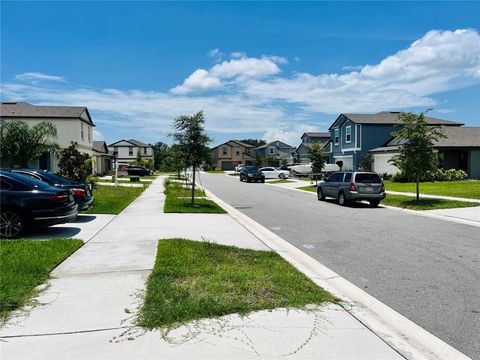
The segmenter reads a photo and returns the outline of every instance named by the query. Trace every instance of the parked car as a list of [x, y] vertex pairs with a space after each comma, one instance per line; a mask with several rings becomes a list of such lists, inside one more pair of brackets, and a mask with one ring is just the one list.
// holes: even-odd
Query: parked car
[[369, 201], [372, 207], [376, 207], [386, 196], [384, 184], [378, 174], [371, 172], [348, 172], [337, 172], [331, 175], [327, 180], [328, 181], [320, 182], [317, 186], [317, 192], [318, 200], [323, 200], [327, 197], [331, 197], [337, 199], [338, 203], [342, 206], [346, 205], [350, 201], [356, 201], [365, 200]]
[[143, 166], [133, 165], [129, 165], [128, 168], [128, 175], [131, 176], [146, 176], [153, 175], [153, 172], [149, 169]]
[[264, 167], [259, 169], [265, 176], [265, 179], [285, 179], [289, 177], [290, 177], [290, 171], [286, 170], [281, 170], [277, 168], [271, 167]]
[[75, 202], [72, 189], [63, 189], [51, 186], [47, 183], [16, 173], [0, 170], [0, 196], [1, 200], [0, 219], [0, 236], [3, 238], [13, 238], [21, 236], [26, 230], [36, 226], [49, 226], [68, 222], [76, 218], [78, 213], [78, 206]]
[[57, 175], [47, 170], [37, 169], [10, 169], [11, 172], [22, 174], [47, 183], [52, 186], [64, 189], [71, 189], [74, 195], [74, 199], [78, 206], [79, 211], [88, 209], [93, 205], [94, 199], [91, 184], [77, 183], [63, 177]]
[[236, 166], [235, 169], [236, 172], [240, 172], [240, 170], [246, 165], [240, 164]]
[[[292, 175], [297, 176], [306, 176], [311, 174], [312, 172], [312, 167], [311, 163], [307, 164], [300, 164], [289, 167], [292, 174]], [[321, 173], [330, 176], [332, 173], [340, 170], [339, 166], [335, 164], [325, 164], [323, 168]]]
[[254, 166], [246, 166], [241, 169], [239, 179], [240, 177], [240, 181], [252, 182], [257, 182], [259, 181], [263, 183], [265, 182], [265, 175], [260, 171], [258, 167]]

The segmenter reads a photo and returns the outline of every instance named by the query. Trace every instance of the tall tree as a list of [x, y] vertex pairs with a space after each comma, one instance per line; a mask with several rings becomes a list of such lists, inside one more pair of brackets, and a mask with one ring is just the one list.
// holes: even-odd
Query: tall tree
[[160, 170], [168, 170], [165, 167], [167, 162], [167, 158], [169, 149], [168, 145], [162, 142], [156, 142], [153, 146], [154, 161], [155, 165], [155, 169]]
[[3, 121], [0, 125], [0, 155], [4, 158], [9, 158], [11, 168], [14, 164], [18, 164], [22, 167], [28, 167], [30, 162], [38, 158], [45, 153], [57, 153], [60, 147], [55, 141], [57, 134], [57, 128], [50, 122], [41, 122], [31, 126], [22, 121], [17, 120], [15, 121]]
[[212, 140], [206, 135], [204, 127], [205, 123], [203, 112], [201, 111], [192, 116], [181, 115], [174, 120], [174, 128], [173, 137], [179, 144], [185, 157], [186, 165], [192, 168], [192, 188], [191, 203], [193, 207], [195, 203], [195, 190], [196, 172], [202, 163], [207, 159], [209, 151], [208, 145]]
[[416, 199], [419, 200], [419, 183], [423, 176], [429, 171], [435, 171], [439, 163], [439, 154], [435, 152], [433, 147], [434, 143], [440, 139], [446, 137], [439, 126], [428, 125], [424, 118], [427, 111], [419, 114], [409, 113], [400, 113], [398, 118], [402, 121], [400, 130], [392, 133], [393, 136], [399, 138], [403, 143], [400, 145], [398, 154], [389, 161], [399, 168], [403, 175], [408, 178], [413, 179], [416, 183]]
[[312, 168], [312, 172], [315, 176], [315, 179], [317, 179], [317, 174], [321, 173], [325, 165], [326, 161], [326, 156], [323, 150], [323, 146], [319, 143], [311, 143], [313, 144], [309, 144], [308, 149], [309, 156], [311, 163]]
[[238, 140], [243, 143], [244, 143], [257, 147], [264, 145], [266, 145], [266, 141], [262, 139], [244, 139], [242, 140]]

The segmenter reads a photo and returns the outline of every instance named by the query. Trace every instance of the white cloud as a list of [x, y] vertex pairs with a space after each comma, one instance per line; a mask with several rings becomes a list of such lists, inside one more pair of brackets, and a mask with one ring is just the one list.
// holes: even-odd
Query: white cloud
[[105, 141], [105, 135], [104, 137], [103, 133], [96, 129], [94, 129], [93, 132], [93, 137], [95, 141]]
[[185, 94], [190, 92], [194, 92], [203, 91], [219, 88], [222, 84], [220, 77], [213, 76], [207, 71], [203, 69], [199, 69], [193, 73], [185, 80], [183, 84], [172, 89], [171, 88], [171, 92], [175, 94]]
[[262, 137], [265, 141], [270, 142], [278, 140], [288, 144], [295, 147], [299, 144], [301, 136], [306, 132], [318, 131], [318, 127], [309, 125], [298, 125], [293, 127], [283, 128], [271, 128], [267, 129]]
[[64, 77], [51, 75], [46, 74], [38, 72], [28, 72], [20, 74], [19, 74], [15, 76], [15, 79], [18, 80], [30, 82], [47, 81], [51, 81], [64, 82], [66, 81]]
[[210, 50], [207, 54], [207, 56], [211, 57], [215, 62], [221, 61], [225, 54], [222, 52], [218, 49], [218, 48]]

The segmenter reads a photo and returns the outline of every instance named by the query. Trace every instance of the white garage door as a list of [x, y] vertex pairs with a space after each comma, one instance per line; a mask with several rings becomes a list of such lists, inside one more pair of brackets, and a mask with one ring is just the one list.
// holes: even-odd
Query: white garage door
[[397, 167], [392, 164], [388, 162], [396, 153], [390, 153], [386, 154], [374, 154], [374, 163], [373, 168], [374, 172], [381, 174], [386, 173], [392, 175], [393, 175], [400, 171]]
[[338, 157], [334, 157], [335, 161], [335, 163], [338, 161], [343, 161], [343, 165], [342, 170], [353, 170], [353, 156], [336, 156]]

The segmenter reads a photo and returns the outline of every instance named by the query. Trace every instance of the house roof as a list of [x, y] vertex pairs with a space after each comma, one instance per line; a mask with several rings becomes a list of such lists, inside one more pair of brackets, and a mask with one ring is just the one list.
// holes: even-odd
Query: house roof
[[108, 153], [108, 149], [105, 141], [93, 141], [93, 150], [97, 152], [104, 153]]
[[261, 146], [260, 146], [255, 149], [262, 149], [267, 147], [273, 145], [279, 148], [287, 148], [296, 149], [296, 148], [283, 142], [276, 140], [278, 141], [273, 141]]
[[301, 137], [303, 140], [303, 137], [307, 136], [311, 138], [319, 138], [330, 137], [330, 132], [305, 132]]
[[5, 118], [60, 118], [65, 119], [70, 118], [79, 119], [93, 126], [95, 126], [89, 114], [87, 107], [83, 106], [39, 106], [24, 102], [0, 102], [0, 117]]
[[252, 148], [256, 147], [250, 144], [244, 143], [240, 141], [234, 140], [229, 140], [210, 149], [212, 150], [217, 148], [221, 146], [229, 143], [232, 142], [239, 144], [240, 146]]
[[[400, 112], [383, 111], [375, 114], [358, 114], [344, 113], [340, 114], [334, 122], [329, 129], [333, 128], [339, 121], [343, 117], [352, 121], [357, 124], [367, 124], [390, 125], [401, 125], [402, 123], [398, 116]], [[460, 126], [465, 124], [457, 122], [441, 119], [425, 116], [424, 120], [430, 125]]]
[[109, 147], [114, 146], [119, 143], [122, 142], [127, 142], [137, 147], [152, 147], [152, 145], [150, 144], [146, 144], [140, 141], [132, 139], [127, 140], [123, 139], [108, 145]]
[[[434, 148], [453, 147], [471, 147], [480, 148], [480, 127], [459, 127], [443, 126], [442, 129], [446, 138], [442, 138], [434, 143]], [[370, 150], [371, 152], [394, 151], [398, 150], [399, 146], [405, 143], [405, 139], [396, 137], [392, 139], [383, 146]]]

